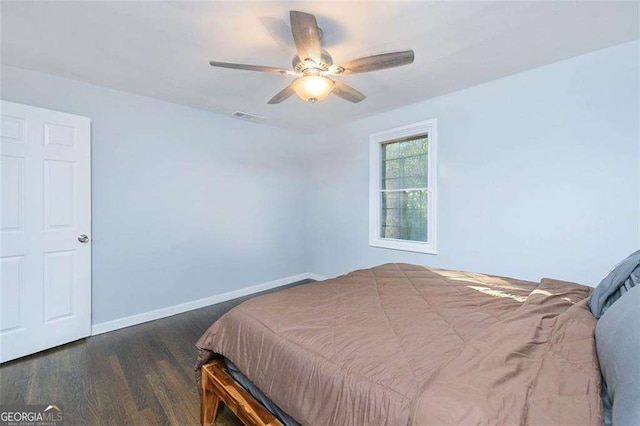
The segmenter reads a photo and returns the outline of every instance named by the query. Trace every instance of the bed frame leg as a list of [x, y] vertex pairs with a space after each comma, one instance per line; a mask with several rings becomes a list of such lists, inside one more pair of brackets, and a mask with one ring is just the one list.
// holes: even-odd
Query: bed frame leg
[[201, 373], [201, 424], [208, 426], [214, 422], [220, 402], [224, 403], [229, 410], [236, 415], [244, 425], [265, 426], [284, 426], [279, 420], [261, 404], [253, 398], [249, 392], [245, 389], [228, 374], [223, 359], [217, 359], [202, 366]]
[[202, 374], [201, 379], [201, 398], [200, 417], [201, 425], [206, 426], [212, 425], [214, 423], [219, 405], [220, 400], [214, 391], [212, 381], [208, 374]]

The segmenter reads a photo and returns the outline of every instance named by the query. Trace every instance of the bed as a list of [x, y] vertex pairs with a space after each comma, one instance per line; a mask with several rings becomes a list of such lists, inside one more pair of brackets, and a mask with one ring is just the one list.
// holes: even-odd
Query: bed
[[[202, 367], [216, 362], [223, 380], [231, 377], [221, 358], [232, 362], [260, 393], [299, 424], [319, 425], [408, 424], [602, 424], [601, 378], [594, 338], [596, 320], [586, 303], [593, 288], [546, 278], [537, 283], [516, 279], [397, 263], [356, 271], [334, 279], [303, 285], [248, 300], [217, 320], [198, 341], [197, 379], [201, 382]], [[203, 424], [211, 423], [216, 413], [203, 400]], [[253, 395], [240, 404], [246, 407], [254, 403], [264, 407]], [[217, 401], [224, 391], [209, 390]]]

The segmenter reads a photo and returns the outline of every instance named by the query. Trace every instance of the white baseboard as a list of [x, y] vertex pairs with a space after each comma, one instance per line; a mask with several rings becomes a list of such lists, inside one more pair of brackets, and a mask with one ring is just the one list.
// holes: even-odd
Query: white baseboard
[[297, 275], [291, 276], [225, 293], [204, 298], [147, 312], [92, 325], [91, 335], [96, 335], [143, 323], [167, 317], [192, 310], [219, 303], [252, 294], [282, 286], [306, 279], [312, 279], [318, 281], [324, 280], [327, 278], [320, 275], [312, 273], [303, 273]]
[[317, 281], [323, 281], [327, 279], [328, 279], [328, 277], [313, 273], [304, 273], [304, 278], [302, 279], [311, 279]]

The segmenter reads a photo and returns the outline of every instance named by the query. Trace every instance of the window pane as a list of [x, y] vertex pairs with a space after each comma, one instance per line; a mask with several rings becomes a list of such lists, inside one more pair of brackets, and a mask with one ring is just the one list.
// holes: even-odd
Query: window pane
[[415, 191], [387, 192], [381, 193], [381, 238], [387, 238], [426, 242], [428, 241], [427, 222], [427, 190], [417, 190]]
[[402, 188], [424, 188], [428, 186], [427, 183], [427, 176], [423, 175], [424, 176], [408, 176], [403, 179]]
[[390, 190], [403, 189], [404, 187], [404, 182], [403, 178], [396, 178], [392, 179], [385, 179], [382, 184], [383, 188], [383, 189]]
[[383, 179], [392, 178], [398, 178], [402, 177], [402, 165], [401, 160], [397, 159], [393, 160], [388, 160], [384, 161], [383, 166]]
[[427, 146], [428, 144], [426, 135], [425, 137], [421, 137], [407, 141], [403, 143], [402, 152], [404, 156], [409, 156], [423, 154], [427, 153]]
[[426, 188], [428, 185], [428, 140], [427, 136], [421, 136], [414, 139], [388, 143], [382, 145], [382, 153], [381, 188], [385, 190], [395, 189]]
[[396, 159], [401, 156], [400, 149], [400, 144], [398, 143], [389, 143], [383, 145], [383, 160]]

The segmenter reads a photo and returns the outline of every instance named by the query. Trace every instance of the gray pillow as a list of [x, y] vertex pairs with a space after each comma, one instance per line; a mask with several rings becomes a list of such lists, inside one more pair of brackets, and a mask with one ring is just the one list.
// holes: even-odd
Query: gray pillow
[[640, 287], [636, 286], [632, 288], [620, 297], [606, 312], [599, 320], [596, 327], [596, 344], [600, 367], [605, 383], [603, 390], [603, 401], [605, 412], [605, 423], [617, 425], [640, 425]]
[[607, 274], [594, 291], [589, 298], [588, 303], [592, 313], [596, 318], [600, 318], [611, 305], [625, 293], [640, 283], [640, 250], [638, 250], [619, 263]]

